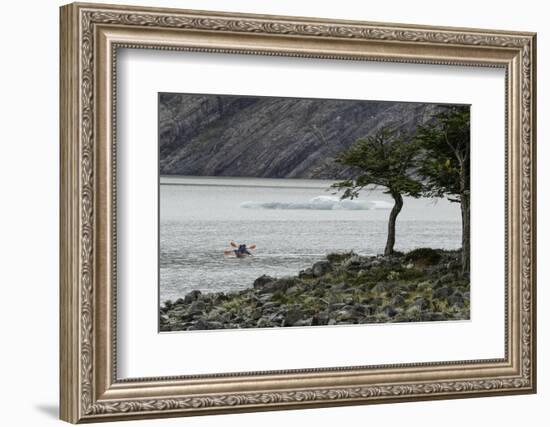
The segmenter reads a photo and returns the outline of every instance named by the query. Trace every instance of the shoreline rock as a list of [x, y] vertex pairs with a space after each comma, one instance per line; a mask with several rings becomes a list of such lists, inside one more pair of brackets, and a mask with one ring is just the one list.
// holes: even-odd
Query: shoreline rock
[[175, 301], [165, 301], [160, 308], [160, 331], [229, 329], [378, 323], [459, 320], [468, 320], [470, 315], [470, 297], [469, 278], [461, 275], [460, 252], [422, 248], [405, 254], [399, 253], [389, 256], [363, 256], [352, 253], [334, 253], [300, 272], [295, 276], [278, 278], [265, 275], [258, 277], [251, 288], [233, 292], [202, 293], [196, 290]]

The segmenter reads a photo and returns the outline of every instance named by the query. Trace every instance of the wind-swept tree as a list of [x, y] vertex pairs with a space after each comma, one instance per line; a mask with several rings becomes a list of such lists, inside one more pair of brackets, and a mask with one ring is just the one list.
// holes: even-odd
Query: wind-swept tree
[[336, 162], [343, 165], [350, 166], [356, 171], [355, 176], [349, 179], [334, 183], [331, 187], [344, 192], [340, 199], [353, 199], [359, 197], [360, 191], [364, 188], [371, 185], [385, 187], [385, 193], [391, 195], [394, 201], [394, 205], [390, 213], [388, 225], [388, 235], [384, 255], [390, 255], [394, 252], [396, 223], [396, 219], [403, 206], [403, 196], [421, 197], [423, 185], [415, 176], [415, 172], [417, 164], [418, 146], [414, 141], [406, 141], [404, 136], [387, 128], [383, 128], [367, 138], [357, 140], [348, 150], [344, 151], [336, 158]]
[[449, 106], [435, 116], [435, 122], [418, 127], [415, 142], [423, 149], [424, 154], [419, 173], [424, 178], [425, 188], [424, 195], [428, 197], [446, 197], [450, 202], [460, 203], [462, 220], [462, 266], [464, 275], [470, 272], [470, 117], [470, 106]]

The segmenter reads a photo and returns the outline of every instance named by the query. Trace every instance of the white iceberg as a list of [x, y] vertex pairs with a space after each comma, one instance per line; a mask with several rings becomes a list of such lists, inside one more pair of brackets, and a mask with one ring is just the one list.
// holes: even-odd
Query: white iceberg
[[379, 200], [369, 201], [356, 199], [352, 200], [346, 199], [343, 200], [338, 197], [330, 196], [318, 196], [304, 202], [261, 202], [247, 201], [240, 204], [240, 208], [253, 209], [269, 209], [292, 210], [362, 210], [391, 209], [393, 205], [388, 202]]

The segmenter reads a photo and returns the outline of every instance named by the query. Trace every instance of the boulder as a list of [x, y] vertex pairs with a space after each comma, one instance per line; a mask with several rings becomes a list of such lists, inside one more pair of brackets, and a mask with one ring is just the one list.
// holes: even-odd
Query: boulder
[[366, 304], [362, 304], [363, 308], [364, 312], [363, 311], [364, 316], [370, 316], [374, 315], [376, 311], [376, 307]]
[[[297, 283], [297, 280], [293, 278], [288, 278], [274, 279], [267, 281], [263, 276], [255, 280], [254, 285], [255, 289], [261, 294], [267, 293], [286, 292], [286, 290], [293, 286]], [[258, 281], [259, 279], [263, 279], [259, 282]]]
[[280, 311], [274, 314], [270, 317], [269, 316], [269, 320], [271, 323], [280, 324], [285, 320], [285, 313]]
[[429, 318], [430, 321], [442, 321], [447, 320], [447, 317], [442, 313], [430, 313]]
[[325, 295], [325, 291], [323, 287], [316, 287], [313, 291], [313, 295], [316, 297], [323, 297]]
[[264, 304], [268, 302], [272, 299], [273, 295], [268, 293], [264, 293], [258, 297], [259, 303]]
[[351, 320], [353, 320], [355, 317], [351, 311], [345, 310], [340, 310], [335, 313], [334, 314], [335, 318], [337, 319], [339, 323]]
[[351, 257], [355, 256], [356, 255], [352, 252], [349, 252], [345, 253], [329, 253], [326, 257], [329, 262], [334, 265], [335, 264], [341, 264]]
[[365, 315], [366, 311], [366, 309], [364, 305], [357, 303], [355, 304], [354, 304], [351, 310], [352, 314], [357, 317], [361, 317]]
[[249, 314], [251, 320], [257, 321], [260, 317], [261, 319], [262, 314], [262, 310], [258, 309], [255, 309], [251, 311], [250, 316]]
[[223, 329], [224, 327], [223, 323], [218, 321], [213, 321], [209, 322], [209, 326], [208, 324], [210, 330], [217, 329]]
[[346, 288], [347, 287], [346, 283], [342, 282], [338, 282], [340, 283], [332, 284], [328, 284], [327, 287], [335, 291], [340, 291]]
[[327, 261], [319, 261], [312, 265], [312, 272], [315, 277], [320, 277], [331, 271], [332, 271], [332, 265]]
[[295, 322], [294, 323], [292, 326], [312, 326], [312, 321], [314, 320], [310, 317], [311, 318], [303, 319], [299, 320]]
[[261, 317], [261, 318], [257, 320], [256, 327], [261, 328], [269, 327], [273, 327], [274, 326], [270, 319], [266, 317]]
[[313, 276], [314, 275], [313, 272], [312, 268], [306, 268], [306, 269], [299, 272], [299, 277], [302, 278], [309, 278]]
[[[417, 290], [418, 288], [418, 287], [417, 283], [409, 283], [405, 285], [404, 284], [403, 287], [407, 292], [412, 292]], [[429, 284], [428, 287], [430, 287]], [[429, 281], [428, 283], [430, 283]]]
[[265, 285], [276, 280], [276, 279], [270, 276], [264, 274], [256, 279], [253, 284], [254, 289], [263, 289]]
[[221, 322], [211, 321], [207, 321], [203, 319], [200, 319], [195, 322], [194, 322], [192, 326], [188, 327], [188, 330], [206, 330], [223, 329], [223, 325]]
[[370, 268], [374, 268], [379, 267], [382, 265], [382, 261], [379, 259], [375, 259], [371, 261], [370, 262]]
[[227, 315], [224, 309], [220, 307], [212, 310], [207, 314], [206, 319], [210, 321], [221, 321], [223, 322], [227, 320]]
[[398, 314], [398, 311], [394, 307], [390, 305], [385, 305], [381, 310], [382, 313], [389, 317], [393, 317]]
[[190, 311], [190, 312], [182, 314], [178, 317], [181, 321], [183, 321], [187, 322], [192, 321], [197, 318], [201, 318], [203, 316], [203, 312], [201, 311]]
[[338, 310], [344, 307], [347, 304], [335, 302], [330, 302], [328, 306], [329, 310], [334, 311]]
[[405, 310], [405, 314], [410, 318], [414, 319], [418, 317], [420, 315], [421, 311], [419, 307], [417, 306], [411, 305]]
[[215, 304], [219, 304], [223, 302], [228, 300], [228, 296], [222, 292], [217, 292], [212, 295], [212, 302]]
[[434, 298], [440, 299], [444, 299], [448, 297], [451, 293], [451, 289], [450, 288], [446, 286], [443, 286], [439, 288], [434, 290], [432, 295], [433, 295]]
[[329, 319], [328, 313], [324, 312], [319, 312], [321, 313], [316, 313], [312, 318], [312, 325], [325, 325], [328, 323]]
[[391, 287], [391, 283], [389, 282], [380, 282], [370, 289], [374, 292], [378, 293], [382, 293], [388, 291]]
[[412, 306], [417, 307], [418, 307], [418, 309], [422, 311], [427, 309], [429, 307], [429, 303], [428, 302], [425, 298], [421, 297], [418, 297], [413, 301]]
[[192, 303], [192, 302], [197, 300], [202, 294], [201, 291], [197, 290], [193, 290], [186, 295], [183, 300], [183, 303], [188, 304]]
[[457, 291], [450, 296], [449, 296], [447, 300], [450, 306], [455, 307], [461, 308], [465, 306], [465, 303], [463, 295], [459, 292]]
[[269, 302], [265, 303], [262, 307], [262, 311], [267, 312], [277, 311], [280, 306], [281, 305], [277, 302], [271, 301], [273, 302]]
[[299, 305], [294, 305], [296, 306], [293, 306], [289, 309], [284, 317], [284, 326], [291, 326], [293, 325], [304, 317], [304, 313]]
[[346, 296], [345, 298], [344, 296], [343, 302], [347, 305], [353, 304], [354, 302], [354, 298], [351, 296]]
[[457, 261], [450, 261], [446, 266], [449, 271], [456, 271], [460, 269], [461, 267], [461, 263]]
[[395, 283], [395, 284], [391, 286], [389, 290], [389, 294], [393, 297], [398, 296], [396, 295], [404, 296], [408, 293], [406, 285]]
[[195, 312], [197, 311], [201, 312], [205, 310], [206, 309], [206, 305], [203, 301], [199, 300], [195, 300], [197, 301], [192, 302], [189, 308], [190, 313], [191, 312]]
[[428, 311], [424, 311], [426, 312], [418, 313], [418, 320], [425, 321], [441, 321], [446, 320], [445, 314]]
[[444, 275], [439, 279], [439, 282], [443, 284], [452, 282], [457, 279], [454, 273], [448, 273]]
[[352, 256], [342, 263], [342, 267], [347, 270], [352, 271], [356, 271], [361, 269], [365, 263], [363, 258], [357, 255], [353, 255], [355, 256]]
[[383, 299], [380, 297], [375, 297], [370, 301], [371, 305], [375, 306], [379, 306], [383, 303]]
[[394, 306], [400, 306], [404, 304], [405, 303], [405, 299], [404, 297], [400, 295], [397, 295], [391, 300], [391, 304]]

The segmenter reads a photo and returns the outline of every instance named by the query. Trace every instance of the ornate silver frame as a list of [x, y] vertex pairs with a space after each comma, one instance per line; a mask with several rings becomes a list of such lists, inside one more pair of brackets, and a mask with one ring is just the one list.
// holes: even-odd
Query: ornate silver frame
[[[528, 393], [536, 391], [535, 288], [536, 249], [535, 120], [535, 33], [418, 26], [289, 17], [237, 14], [77, 3], [61, 7], [61, 30], [60, 133], [61, 137], [60, 300], [60, 349], [61, 419], [74, 423], [96, 421], [297, 408]], [[115, 151], [116, 53], [118, 47], [181, 50], [339, 59], [501, 67], [506, 70], [506, 227], [506, 338], [504, 359], [360, 367], [243, 373], [185, 377], [118, 380], [116, 374], [116, 222]]]

